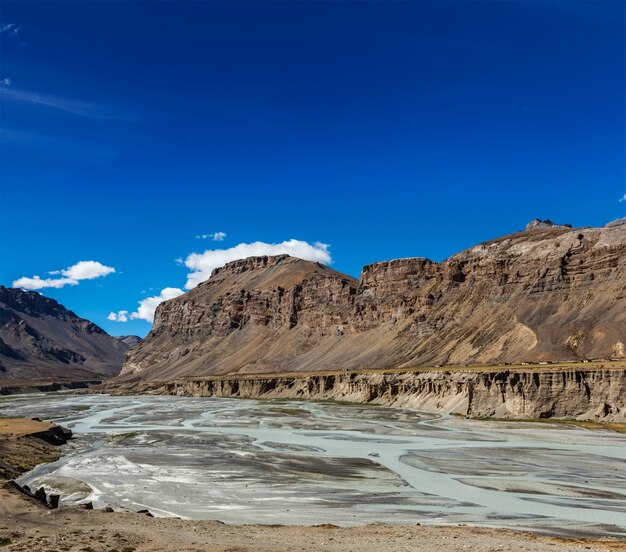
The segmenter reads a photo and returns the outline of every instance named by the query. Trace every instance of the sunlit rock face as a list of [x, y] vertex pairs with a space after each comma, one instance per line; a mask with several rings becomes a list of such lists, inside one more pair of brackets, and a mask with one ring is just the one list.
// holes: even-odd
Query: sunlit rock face
[[211, 278], [190, 292], [158, 306], [153, 331], [127, 355], [123, 379], [169, 380], [180, 376], [237, 373], [273, 373], [316, 370], [396, 368], [438, 364], [472, 364], [624, 357], [626, 348], [626, 225], [615, 224], [602, 228], [571, 229], [565, 226], [543, 225], [472, 247], [439, 264], [423, 258], [402, 259], [371, 264], [364, 267], [359, 281], [322, 265], [286, 256], [249, 258], [231, 263], [215, 271]]
[[590, 431], [563, 425], [479, 422], [417, 411], [358, 405], [289, 401], [264, 401], [202, 398], [86, 395], [47, 395], [33, 403], [31, 396], [0, 400], [0, 414], [51, 418], [72, 430], [76, 437], [66, 448], [66, 455], [56, 463], [40, 466], [19, 479], [19, 483], [60, 493], [63, 505], [91, 501], [98, 508], [110, 505], [115, 509], [150, 510], [154, 515], [217, 520], [232, 523], [318, 524], [361, 525], [368, 523], [415, 524], [466, 524], [525, 529], [544, 533], [573, 536], [626, 536], [626, 450], [624, 435], [608, 431]]
[[465, 416], [519, 419], [538, 418], [576, 418], [580, 420], [626, 423], [626, 370], [593, 369], [589, 370], [569, 370], [561, 368], [556, 370], [503, 371], [438, 371], [320, 375], [271, 377], [186, 378], [158, 385], [152, 391], [181, 396], [188, 396], [333, 400], [432, 410]]

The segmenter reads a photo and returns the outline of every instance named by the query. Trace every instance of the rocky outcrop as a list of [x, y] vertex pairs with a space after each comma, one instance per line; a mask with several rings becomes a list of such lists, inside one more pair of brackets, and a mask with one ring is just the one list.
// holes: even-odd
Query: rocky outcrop
[[553, 370], [529, 369], [525, 370], [439, 371], [362, 374], [338, 374], [266, 378], [261, 377], [198, 379], [189, 378], [165, 384], [157, 392], [182, 396], [202, 396], [333, 400], [380, 404], [389, 406], [433, 410], [468, 416], [507, 418], [577, 418], [583, 420], [626, 422], [626, 369], [595, 368], [588, 370], [565, 369]]
[[22, 493], [28, 497], [34, 499], [50, 509], [55, 509], [59, 507], [60, 498], [60, 494], [52, 494], [48, 495], [44, 487], [39, 487], [36, 491], [32, 491], [30, 487], [26, 485], [22, 486], [14, 481], [9, 481], [8, 486]]
[[536, 229], [546, 228], [556, 226], [560, 226], [568, 228], [572, 228], [571, 224], [556, 225], [552, 220], [548, 219], [543, 219], [535, 218], [526, 225], [526, 231], [530, 231]]
[[109, 335], [94, 323], [79, 317], [54, 300], [37, 293], [0, 286], [0, 393], [9, 389], [26, 389], [32, 386], [73, 385], [77, 382], [97, 381], [117, 375], [121, 369], [126, 353], [130, 346], [129, 337], [119, 340]]
[[[72, 437], [72, 431], [52, 423], [42, 421], [38, 419], [16, 418], [0, 418], [0, 484], [5, 480], [12, 479], [42, 463], [51, 462], [59, 458], [61, 453], [58, 447], [67, 443]], [[34, 496], [29, 489], [27, 489], [29, 495]]]
[[399, 369], [411, 367], [456, 364], [502, 364], [513, 362], [625, 357], [626, 349], [626, 225], [616, 223], [603, 228], [572, 229], [565, 226], [542, 224], [522, 232], [477, 245], [440, 263], [423, 258], [398, 259], [364, 266], [359, 281], [322, 265], [286, 256], [249, 258], [225, 265], [195, 289], [158, 307], [152, 332], [129, 352], [120, 381], [146, 380], [167, 381], [182, 376], [242, 373], [286, 373], [319, 370]]
[[606, 224], [606, 228], [614, 228], [620, 226], [626, 226], [626, 217], [624, 218], [618, 219], [609, 223]]
[[49, 462], [58, 458], [61, 454], [55, 448], [68, 442], [72, 437], [72, 431], [56, 424], [44, 422], [39, 419], [5, 418], [0, 425], [0, 487], [4, 483], [5, 488], [13, 489], [51, 509], [59, 508], [60, 495], [55, 493], [48, 494], [43, 486], [33, 491], [27, 484], [23, 486], [12, 480], [3, 482], [3, 479], [13, 478], [40, 463]]

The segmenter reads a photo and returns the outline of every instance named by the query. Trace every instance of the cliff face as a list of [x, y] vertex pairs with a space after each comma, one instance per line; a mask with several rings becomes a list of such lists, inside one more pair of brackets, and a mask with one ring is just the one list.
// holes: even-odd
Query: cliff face
[[588, 371], [571, 370], [450, 372], [443, 371], [411, 372], [387, 374], [349, 374], [267, 378], [189, 380], [180, 380], [161, 386], [159, 392], [183, 396], [203, 396], [335, 400], [379, 404], [390, 406], [431, 410], [478, 417], [518, 418], [573, 418], [611, 422], [626, 422], [626, 370], [593, 369]]
[[0, 383], [2, 387], [14, 385], [18, 388], [23, 384], [41, 381], [49, 383], [76, 381], [99, 380], [117, 375], [121, 369], [129, 345], [109, 335], [92, 322], [81, 318], [55, 301], [39, 294], [0, 286]]
[[322, 265], [285, 256], [252, 258], [236, 261], [214, 271], [211, 278], [187, 294], [159, 305], [152, 333], [129, 353], [122, 379], [166, 380], [185, 375], [284, 372], [316, 370], [395, 368], [440, 364], [475, 364], [619, 357], [626, 356], [626, 223], [614, 223], [606, 227], [577, 229], [545, 225], [475, 246], [439, 264], [423, 258], [402, 259], [366, 265], [358, 281]]

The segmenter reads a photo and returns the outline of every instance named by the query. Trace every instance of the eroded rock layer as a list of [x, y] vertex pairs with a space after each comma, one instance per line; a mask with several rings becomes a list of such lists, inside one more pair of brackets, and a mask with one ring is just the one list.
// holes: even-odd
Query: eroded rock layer
[[600, 228], [573, 229], [565, 226], [540, 225], [529, 230], [480, 244], [439, 263], [423, 258], [401, 259], [365, 265], [359, 281], [320, 264], [286, 256], [249, 258], [225, 265], [195, 289], [158, 307], [152, 333], [129, 353], [121, 379], [171, 380], [181, 376], [241, 373], [286, 373], [316, 370], [356, 370], [454, 364], [493, 364], [599, 358], [623, 358], [626, 354], [626, 225], [623, 221]]
[[520, 418], [574, 418], [605, 421], [626, 422], [626, 369], [597, 368], [589, 370], [531, 370], [437, 371], [361, 374], [343, 374], [265, 378], [187, 379], [165, 384], [157, 390], [162, 393], [184, 396], [201, 396], [335, 400], [431, 410], [477, 417]]

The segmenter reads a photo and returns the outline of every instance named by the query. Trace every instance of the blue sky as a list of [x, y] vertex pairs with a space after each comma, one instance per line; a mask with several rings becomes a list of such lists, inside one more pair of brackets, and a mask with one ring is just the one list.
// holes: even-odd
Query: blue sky
[[[425, 256], [438, 261], [477, 242], [522, 229], [527, 221], [537, 216], [580, 226], [597, 226], [626, 215], [625, 114], [625, 5], [623, 1], [437, 2], [4, 2], [0, 13], [1, 243], [0, 284], [9, 285], [20, 278], [67, 279], [61, 287], [39, 289], [114, 334], [146, 334], [150, 327], [137, 303], [168, 288], [184, 290], [190, 272], [199, 280], [214, 263], [271, 246], [235, 246], [257, 242], [282, 245], [320, 259], [332, 259], [333, 268], [357, 276], [363, 264], [398, 257]], [[106, 320], [110, 312], [128, 311], [127, 322]]]

